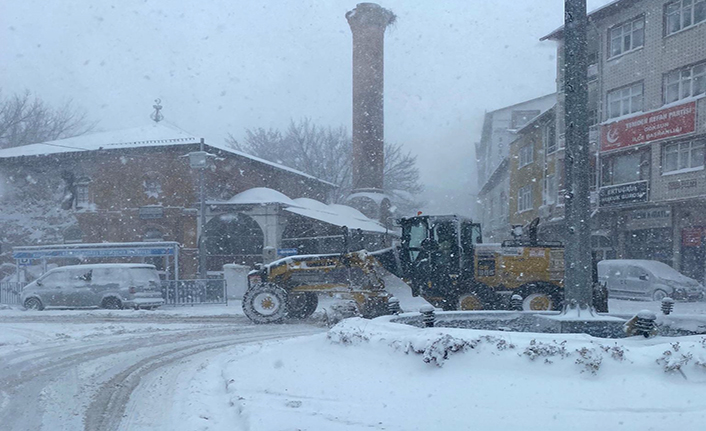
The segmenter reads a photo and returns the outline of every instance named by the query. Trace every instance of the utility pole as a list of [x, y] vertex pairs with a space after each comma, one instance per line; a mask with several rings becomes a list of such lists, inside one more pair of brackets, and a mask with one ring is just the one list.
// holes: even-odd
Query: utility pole
[[563, 88], [565, 121], [565, 177], [566, 181], [565, 212], [566, 227], [565, 268], [565, 300], [564, 313], [577, 309], [592, 312], [592, 261], [590, 241], [590, 200], [589, 193], [590, 171], [589, 145], [587, 73], [587, 23], [586, 0], [565, 0], [564, 51], [564, 84]]
[[206, 246], [206, 216], [205, 212], [206, 206], [205, 200], [204, 171], [208, 166], [209, 158], [216, 157], [204, 151], [204, 140], [202, 137], [200, 141], [199, 151], [193, 151], [184, 156], [189, 158], [190, 168], [198, 170], [198, 184], [199, 206], [199, 219], [197, 243], [198, 251], [198, 275], [199, 279], [207, 279], [206, 260], [207, 255]]

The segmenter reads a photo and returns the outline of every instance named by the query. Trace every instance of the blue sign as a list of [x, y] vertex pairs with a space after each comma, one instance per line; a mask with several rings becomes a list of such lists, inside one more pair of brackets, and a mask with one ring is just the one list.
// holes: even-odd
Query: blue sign
[[297, 255], [298, 253], [298, 249], [296, 248], [285, 248], [281, 249], [277, 249], [277, 255], [280, 256], [288, 256]]
[[17, 262], [19, 266], [30, 266], [32, 263], [32, 259], [28, 259], [24, 258], [22, 259], [18, 259], [18, 262]]
[[13, 259], [37, 259], [56, 258], [79, 257], [85, 258], [88, 257], [146, 257], [173, 256], [175, 253], [174, 248], [160, 247], [158, 248], [126, 248], [122, 249], [118, 248], [94, 249], [81, 249], [77, 248], [71, 249], [49, 250], [25, 251], [13, 252]]

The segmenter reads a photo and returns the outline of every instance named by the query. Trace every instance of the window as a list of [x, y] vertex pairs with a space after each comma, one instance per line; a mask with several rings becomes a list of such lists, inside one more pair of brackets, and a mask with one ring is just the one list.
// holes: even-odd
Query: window
[[644, 42], [644, 17], [641, 17], [614, 27], [609, 30], [609, 56], [612, 57], [625, 53], [643, 46]]
[[678, 100], [706, 93], [706, 61], [698, 64], [690, 66], [670, 72], [665, 75], [664, 84], [664, 95], [665, 103], [671, 103]]
[[649, 179], [650, 157], [650, 152], [644, 150], [630, 152], [603, 158], [602, 163], [602, 186], [621, 184], [645, 180]]
[[521, 128], [530, 122], [529, 121], [537, 116], [542, 112], [539, 110], [520, 110], [516, 111], [512, 111], [511, 129], [516, 130]]
[[607, 96], [608, 112], [608, 118], [614, 118], [636, 112], [642, 111], [643, 99], [643, 84], [641, 82], [617, 89], [609, 92]]
[[550, 205], [555, 203], [557, 194], [556, 180], [556, 176], [552, 174], [545, 177], [544, 184], [543, 203], [546, 205]]
[[89, 190], [90, 178], [84, 177], [79, 179], [76, 183], [75, 196], [75, 209], [80, 209], [88, 207], [90, 203], [90, 199]]
[[156, 173], [152, 173], [145, 176], [144, 178], [143, 185], [145, 193], [148, 197], [158, 198], [162, 192], [161, 183]]
[[662, 167], [663, 173], [671, 172], [696, 168], [703, 168], [704, 164], [704, 152], [705, 140], [693, 141], [669, 144], [663, 146], [663, 154]]
[[598, 83], [594, 81], [588, 84], [588, 120], [589, 126], [596, 125], [599, 121], [599, 88]]
[[669, 35], [689, 27], [697, 24], [706, 20], [706, 0], [677, 0], [666, 5], [665, 10], [665, 34]]
[[163, 241], [164, 237], [163, 233], [159, 229], [153, 228], [146, 230], [143, 237], [143, 241], [148, 242], [158, 242]]
[[543, 139], [545, 144], [545, 148], [546, 154], [551, 154], [557, 150], [556, 129], [556, 125], [552, 122], [544, 126], [543, 131]]
[[530, 210], [533, 208], [532, 203], [532, 186], [531, 184], [524, 187], [520, 188], [518, 195], [518, 212], [522, 212]]
[[519, 169], [533, 162], [533, 145], [529, 144], [520, 148], [519, 153]]

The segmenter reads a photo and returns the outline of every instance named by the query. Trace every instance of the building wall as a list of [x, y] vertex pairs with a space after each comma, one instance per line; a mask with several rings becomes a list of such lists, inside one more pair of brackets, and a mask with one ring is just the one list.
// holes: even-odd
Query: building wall
[[[706, 61], [706, 21], [667, 36], [665, 10], [669, 1], [651, 0], [633, 1], [623, 0], [613, 4], [608, 8], [589, 16], [589, 46], [596, 46], [595, 66], [589, 67], [590, 84], [598, 124], [591, 127], [592, 146], [598, 147], [605, 140], [600, 133], [645, 113], [657, 113], [672, 106], [689, 103], [690, 98], [665, 105], [665, 75], [680, 68]], [[600, 192], [605, 196], [610, 186], [601, 166], [616, 162], [618, 158], [636, 151], [647, 151], [647, 158], [638, 165], [627, 169], [647, 169], [646, 181], [648, 191], [644, 199], [632, 202], [597, 204], [593, 229], [599, 231], [608, 231], [620, 257], [657, 259], [667, 262], [683, 272], [704, 280], [706, 272], [706, 253], [702, 244], [705, 223], [701, 216], [706, 200], [706, 179], [705, 160], [700, 160], [697, 168], [665, 173], [664, 151], [666, 146], [681, 142], [706, 140], [706, 99], [703, 95], [696, 98], [696, 126], [694, 132], [664, 139], [657, 139], [608, 151], [604, 149], [598, 150], [600, 160], [596, 169]], [[608, 92], [638, 82], [643, 84], [642, 111], [623, 117], [608, 119]], [[615, 56], [609, 55], [610, 29], [639, 17], [644, 18], [644, 42], [642, 46]], [[560, 32], [551, 37], [558, 37], [558, 72], [559, 108], [557, 113], [558, 133], [563, 131], [562, 120], [564, 113], [562, 90], [563, 74], [563, 45]], [[624, 180], [621, 184], [634, 184]]]
[[[511, 225], [526, 225], [539, 216], [539, 209], [542, 204], [543, 186], [542, 177], [543, 179], [544, 152], [541, 129], [532, 127], [528, 131], [520, 134], [518, 138], [510, 145], [510, 215], [509, 219]], [[532, 192], [531, 199], [531, 208], [521, 211], [519, 207], [520, 191], [527, 187], [531, 187]], [[520, 153], [523, 148], [532, 148], [532, 163], [520, 166], [521, 157]]]
[[[48, 214], [54, 211], [66, 218], [65, 227], [48, 238], [41, 231], [31, 235], [23, 231], [11, 239], [3, 238], [6, 260], [12, 246], [68, 242], [125, 242], [144, 241], [149, 231], [160, 230], [163, 240], [179, 242], [183, 246], [180, 265], [184, 276], [194, 275], [197, 266], [198, 208], [198, 174], [189, 167], [185, 154], [198, 149], [198, 146], [146, 147], [126, 150], [96, 151], [0, 160], [0, 176], [6, 189], [14, 189], [14, 197], [0, 200], [5, 204], [20, 207], [27, 204], [46, 207], [42, 211]], [[206, 200], [226, 200], [238, 193], [254, 187], [268, 187], [279, 191], [293, 198], [304, 197], [325, 201], [331, 189], [329, 185], [283, 169], [256, 162], [250, 159], [210, 149], [220, 157], [204, 172]], [[88, 188], [88, 202], [80, 205], [74, 203], [69, 209], [61, 209], [63, 197], [68, 196], [82, 184]], [[70, 238], [63, 234], [71, 228], [75, 236], [77, 226], [83, 236]], [[44, 193], [43, 189], [51, 189], [55, 193]], [[28, 201], [23, 196], [38, 198]]]
[[475, 213], [480, 220], [484, 221], [483, 228], [487, 238], [495, 237], [504, 239], [508, 239], [510, 229], [509, 220], [512, 204], [510, 200], [512, 196], [509, 186], [509, 177], [506, 172], [499, 176], [498, 171], [503, 169], [502, 164], [508, 157], [511, 143], [517, 138], [517, 131], [526, 125], [532, 118], [524, 115], [533, 112], [538, 115], [550, 108], [555, 102], [556, 95], [551, 94], [486, 113], [480, 142], [476, 144], [477, 169], [479, 182], [479, 191]]
[[491, 178], [486, 185], [479, 193], [478, 197], [479, 201], [483, 202], [483, 211], [479, 211], [479, 217], [483, 233], [483, 240], [487, 243], [498, 243], [510, 238], [510, 229], [509, 216], [511, 203], [508, 195], [509, 191], [509, 172], [507, 166], [509, 162], [504, 162], [493, 174]]

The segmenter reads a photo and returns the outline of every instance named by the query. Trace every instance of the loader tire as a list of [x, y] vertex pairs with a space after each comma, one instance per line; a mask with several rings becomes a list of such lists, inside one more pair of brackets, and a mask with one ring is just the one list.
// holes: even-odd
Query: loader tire
[[311, 316], [316, 310], [318, 306], [318, 294], [311, 292], [302, 292], [300, 293], [293, 293], [289, 295], [289, 300], [287, 310], [287, 317], [297, 319], [305, 319]]
[[563, 302], [563, 291], [557, 286], [553, 284], [544, 282], [533, 282], [525, 285], [518, 289], [518, 294], [522, 296], [523, 300], [523, 311], [545, 311], [560, 310]]
[[258, 284], [247, 290], [243, 297], [242, 306], [245, 315], [252, 321], [259, 324], [276, 323], [282, 322], [287, 315], [288, 305], [288, 294], [286, 290], [275, 284], [269, 283]]
[[478, 284], [468, 289], [466, 293], [459, 295], [458, 299], [455, 304], [457, 310], [463, 311], [482, 310], [491, 310], [496, 309], [496, 302], [497, 302], [495, 293], [488, 287], [482, 284]]

